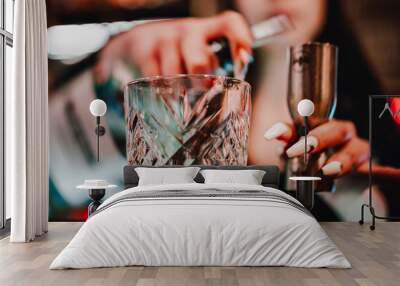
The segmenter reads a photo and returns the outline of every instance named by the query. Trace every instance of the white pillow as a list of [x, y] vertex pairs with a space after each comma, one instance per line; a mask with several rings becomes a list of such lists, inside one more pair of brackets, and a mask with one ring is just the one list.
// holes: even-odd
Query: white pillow
[[197, 167], [193, 167], [173, 168], [156, 168], [137, 167], [135, 170], [139, 177], [138, 186], [155, 185], [174, 184], [195, 183], [194, 179], [201, 168]]
[[200, 172], [204, 178], [206, 184], [213, 183], [229, 183], [242, 184], [257, 185], [261, 185], [264, 176], [266, 172], [261, 170], [223, 170], [207, 169]]

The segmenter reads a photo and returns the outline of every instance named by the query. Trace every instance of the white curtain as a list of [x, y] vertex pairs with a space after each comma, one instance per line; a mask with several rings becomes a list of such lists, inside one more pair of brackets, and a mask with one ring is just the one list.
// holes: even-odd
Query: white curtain
[[11, 231], [10, 242], [28, 242], [47, 231], [48, 224], [48, 108], [47, 41], [47, 29], [45, 0], [19, 0], [15, 2], [14, 43], [13, 54], [14, 52], [13, 91], [10, 98], [6, 98], [6, 187], [11, 189]]

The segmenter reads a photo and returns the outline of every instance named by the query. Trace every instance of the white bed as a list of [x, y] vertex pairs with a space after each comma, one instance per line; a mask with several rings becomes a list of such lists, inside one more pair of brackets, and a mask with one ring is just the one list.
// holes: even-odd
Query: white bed
[[101, 205], [96, 213], [86, 222], [68, 245], [51, 264], [50, 269], [108, 267], [135, 265], [158, 266], [278, 266], [350, 268], [350, 264], [342, 253], [330, 239], [315, 219], [292, 197], [277, 189], [261, 186], [233, 184], [203, 184], [194, 183], [158, 186], [146, 186], [130, 188], [109, 198]]

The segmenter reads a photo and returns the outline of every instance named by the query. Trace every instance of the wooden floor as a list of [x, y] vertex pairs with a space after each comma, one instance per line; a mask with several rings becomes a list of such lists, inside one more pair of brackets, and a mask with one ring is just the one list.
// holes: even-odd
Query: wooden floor
[[369, 285], [400, 285], [400, 223], [391, 223], [379, 222], [375, 231], [370, 231], [367, 225], [361, 226], [355, 223], [322, 223], [323, 227], [350, 261], [354, 268], [348, 270], [332, 269], [311, 269], [280, 267], [138, 267], [110, 268], [79, 270], [48, 270], [48, 266], [54, 258], [58, 254], [80, 227], [81, 223], [50, 223], [49, 233], [43, 237], [29, 244], [10, 244], [7, 238], [0, 241], [0, 286], [35, 285], [71, 286], [78, 285], [138, 285], [142, 286], [165, 285], [169, 286], [190, 285], [225, 285], [229, 286], [240, 285], [250, 286], [273, 285]]

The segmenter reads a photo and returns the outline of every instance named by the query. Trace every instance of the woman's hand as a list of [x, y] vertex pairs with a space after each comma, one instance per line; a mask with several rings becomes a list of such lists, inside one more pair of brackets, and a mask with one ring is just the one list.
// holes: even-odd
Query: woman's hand
[[144, 76], [163, 75], [169, 75], [183, 73], [210, 73], [215, 69], [218, 63], [216, 58], [208, 46], [209, 41], [225, 36], [229, 41], [234, 62], [240, 61], [242, 65], [247, 63], [250, 59], [252, 39], [249, 27], [243, 16], [236, 12], [228, 11], [216, 16], [207, 18], [189, 18], [157, 21], [139, 25], [124, 33], [113, 38], [99, 54], [99, 59], [94, 70], [95, 79], [99, 82], [103, 82], [108, 79], [112, 69], [113, 62], [118, 59], [122, 59], [138, 67]]
[[[307, 149], [309, 154], [319, 153], [327, 149], [333, 148], [336, 151], [330, 156], [322, 167], [322, 172], [325, 176], [338, 177], [348, 173], [353, 170], [357, 170], [363, 173], [367, 171], [369, 146], [368, 141], [358, 137], [354, 124], [350, 121], [335, 120], [332, 120], [313, 129], [308, 133], [307, 140]], [[287, 143], [286, 155], [290, 158], [304, 156], [305, 144], [304, 137], [298, 138], [293, 125], [281, 123], [277, 123], [268, 130], [265, 134], [265, 138], [269, 140], [276, 139], [283, 141]], [[289, 144], [297, 140], [293, 145]]]

